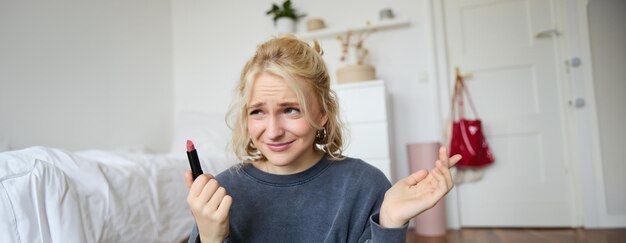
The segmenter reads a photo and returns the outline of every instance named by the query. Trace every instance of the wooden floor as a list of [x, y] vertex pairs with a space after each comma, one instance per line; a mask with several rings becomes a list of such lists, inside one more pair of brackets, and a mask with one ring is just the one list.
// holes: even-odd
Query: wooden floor
[[408, 230], [406, 243], [622, 243], [626, 242], [626, 229], [609, 229], [597, 230], [575, 229], [510, 229], [488, 228], [477, 228], [479, 229], [469, 228], [471, 229], [451, 230], [445, 236], [437, 237], [427, 237], [416, 235], [412, 229]]

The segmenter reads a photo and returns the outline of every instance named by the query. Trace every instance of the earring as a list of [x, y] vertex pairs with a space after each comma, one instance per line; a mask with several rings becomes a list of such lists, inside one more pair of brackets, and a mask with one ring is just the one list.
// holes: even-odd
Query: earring
[[321, 129], [317, 130], [316, 135], [316, 142], [319, 144], [325, 144], [327, 135], [326, 128]]

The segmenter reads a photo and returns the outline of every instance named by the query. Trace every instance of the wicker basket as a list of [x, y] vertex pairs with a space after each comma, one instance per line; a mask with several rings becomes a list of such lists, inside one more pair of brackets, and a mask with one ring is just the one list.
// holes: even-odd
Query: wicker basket
[[349, 65], [341, 67], [337, 71], [337, 83], [348, 83], [364, 81], [374, 80], [376, 79], [375, 68], [370, 65]]

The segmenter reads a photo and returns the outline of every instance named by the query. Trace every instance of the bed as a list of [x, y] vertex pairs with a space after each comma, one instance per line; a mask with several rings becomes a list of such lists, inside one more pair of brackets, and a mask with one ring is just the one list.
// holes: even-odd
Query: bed
[[177, 127], [183, 127], [175, 132], [170, 153], [160, 154], [122, 150], [86, 150], [73, 152], [57, 148], [38, 146], [0, 153], [0, 238], [0, 242], [181, 242], [187, 237], [194, 223], [186, 202], [187, 188], [184, 183], [183, 174], [189, 167], [186, 156], [184, 142], [187, 138], [194, 139], [205, 172], [216, 174], [232, 165], [232, 161], [225, 151], [228, 134], [221, 116], [191, 113], [176, 121]]

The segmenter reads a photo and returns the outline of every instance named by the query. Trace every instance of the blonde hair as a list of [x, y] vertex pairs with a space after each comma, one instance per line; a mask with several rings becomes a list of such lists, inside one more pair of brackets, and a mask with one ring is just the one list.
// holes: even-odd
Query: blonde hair
[[[258, 46], [256, 52], [243, 68], [240, 79], [235, 91], [235, 97], [228, 112], [229, 124], [232, 130], [232, 148], [239, 161], [248, 162], [266, 160], [265, 156], [254, 146], [247, 129], [247, 103], [250, 97], [252, 82], [263, 73], [268, 73], [282, 78], [296, 94], [304, 115], [309, 124], [317, 130], [315, 141], [313, 145], [315, 150], [323, 152], [332, 160], [338, 160], [343, 159], [343, 142], [342, 133], [344, 127], [339, 117], [338, 103], [335, 92], [330, 89], [330, 78], [325, 63], [322, 58], [323, 51], [316, 40], [312, 46], [291, 35], [276, 37]], [[310, 117], [309, 104], [300, 84], [305, 84], [311, 88], [313, 97], [319, 101], [321, 109], [321, 114], [326, 115], [328, 120], [324, 125], [318, 124]]]

